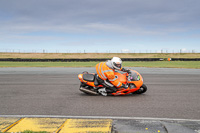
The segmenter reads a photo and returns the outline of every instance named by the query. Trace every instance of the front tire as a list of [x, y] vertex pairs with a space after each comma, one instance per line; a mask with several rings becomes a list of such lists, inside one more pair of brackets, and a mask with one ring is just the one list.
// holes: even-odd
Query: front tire
[[137, 94], [141, 94], [146, 92], [147, 91], [147, 87], [144, 83], [140, 88], [140, 89], [135, 92]]

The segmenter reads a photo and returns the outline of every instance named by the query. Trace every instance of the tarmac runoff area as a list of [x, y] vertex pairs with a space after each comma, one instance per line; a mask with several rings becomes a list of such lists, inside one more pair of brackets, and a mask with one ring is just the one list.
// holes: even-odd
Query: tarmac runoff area
[[125, 133], [123, 132], [130, 133], [200, 133], [200, 120], [195, 120], [173, 119], [169, 119], [161, 118], [163, 119], [148, 118], [114, 117], [101, 117], [95, 116], [97, 117], [81, 116], [72, 117], [62, 116], [7, 116], [0, 116], [0, 131], [4, 133], [5, 132], [18, 133], [26, 131], [39, 132], [62, 133], [119, 133]]
[[[91, 68], [0, 68], [0, 122], [0, 132], [9, 132], [18, 133], [29, 130], [35, 132], [44, 131], [53, 133], [82, 132], [92, 133], [96, 132], [100, 133], [104, 132], [119, 133], [129, 132], [134, 133], [200, 133], [200, 118], [198, 101], [199, 101], [199, 85], [200, 69], [189, 69], [139, 68], [131, 68], [138, 71], [143, 75], [148, 86], [150, 88], [145, 95], [138, 96], [116, 97], [87, 96], [78, 91], [79, 81], [77, 80], [77, 74], [85, 70], [91, 72], [95, 71]], [[107, 116], [106, 117], [103, 108], [111, 108], [109, 109], [115, 112], [106, 112]], [[117, 101], [121, 100], [121, 106], [115, 106]], [[106, 101], [110, 101], [113, 106], [112, 108]], [[54, 87], [52, 87], [54, 84], [58, 87], [56, 92]], [[102, 106], [98, 105], [100, 101], [104, 103]], [[86, 103], [91, 102], [86, 105], [82, 106], [82, 102]], [[66, 82], [64, 78], [71, 79], [70, 81]], [[65, 89], [67, 85], [73, 89]], [[128, 117], [134, 114], [137, 117]], [[49, 90], [44, 92], [40, 89]], [[143, 110], [141, 110], [141, 102], [143, 106], [142, 105]], [[127, 117], [122, 117], [120, 116], [127, 115]], [[85, 116], [92, 114], [94, 116]], [[53, 95], [49, 95], [51, 91]], [[75, 107], [70, 103], [74, 103]], [[165, 105], [171, 105], [167, 107], [167, 109]], [[38, 115], [40, 114], [48, 114], [46, 115]], [[160, 86], [164, 87], [161, 90]], [[51, 101], [50, 104], [46, 101]], [[42, 91], [44, 93], [37, 93]], [[59, 99], [57, 94], [61, 97]], [[51, 102], [52, 97], [54, 101]], [[176, 88], [170, 88], [174, 86]], [[62, 101], [56, 101], [57, 99]], [[31, 107], [37, 107], [35, 109]], [[46, 85], [48, 89], [45, 88]], [[90, 113], [88, 114], [89, 109]]]

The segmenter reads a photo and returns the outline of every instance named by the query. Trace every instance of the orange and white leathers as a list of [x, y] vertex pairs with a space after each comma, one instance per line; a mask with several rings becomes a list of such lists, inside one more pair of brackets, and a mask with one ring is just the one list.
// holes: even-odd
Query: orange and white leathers
[[113, 68], [110, 60], [106, 61], [108, 62], [101, 62], [96, 65], [96, 71], [98, 75], [102, 80], [106, 81], [108, 79], [110, 82], [111, 83], [117, 88], [120, 88], [122, 85], [122, 83], [118, 81], [114, 74], [114, 68]]

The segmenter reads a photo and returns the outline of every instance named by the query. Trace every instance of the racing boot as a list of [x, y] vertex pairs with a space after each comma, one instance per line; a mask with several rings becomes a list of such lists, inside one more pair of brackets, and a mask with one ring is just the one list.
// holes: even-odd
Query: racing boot
[[106, 96], [107, 96], [107, 92], [105, 87], [103, 88], [98, 89], [98, 91], [101, 95]]

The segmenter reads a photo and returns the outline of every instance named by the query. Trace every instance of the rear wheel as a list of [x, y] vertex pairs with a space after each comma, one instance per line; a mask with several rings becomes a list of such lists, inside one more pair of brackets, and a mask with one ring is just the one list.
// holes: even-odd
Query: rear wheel
[[137, 94], [141, 94], [146, 92], [147, 91], [147, 87], [144, 83], [140, 88], [140, 89], [135, 92]]

